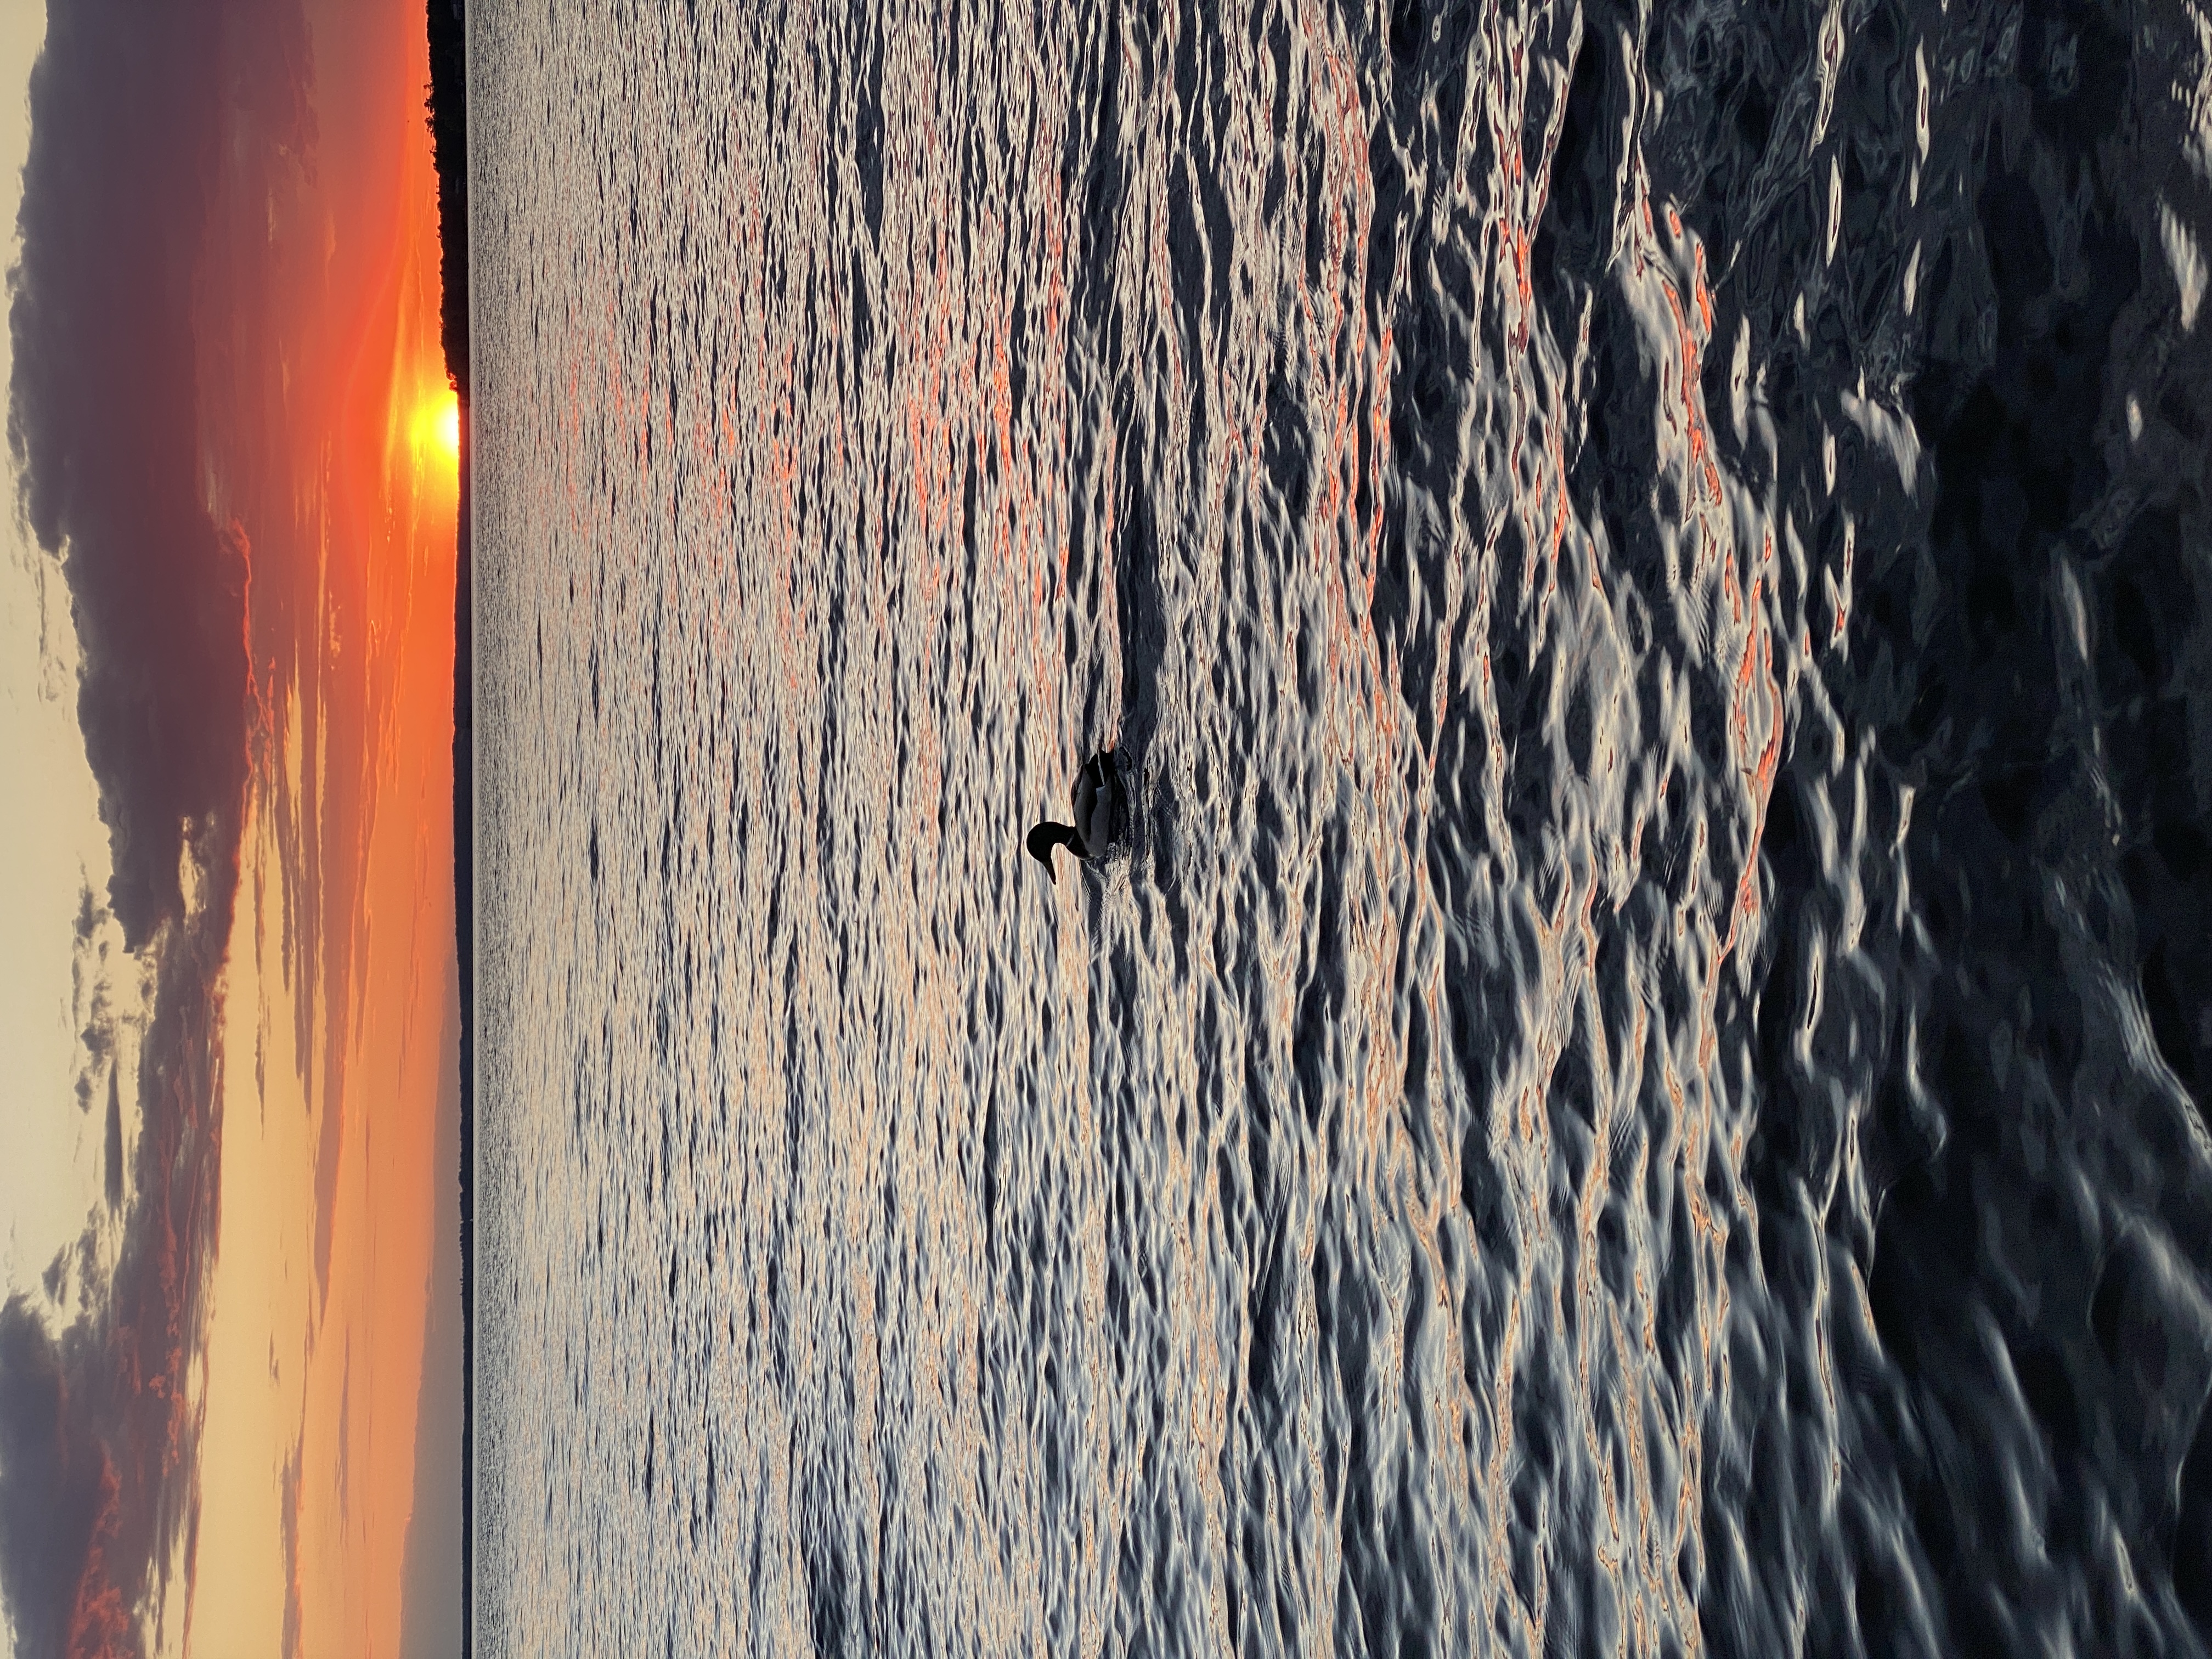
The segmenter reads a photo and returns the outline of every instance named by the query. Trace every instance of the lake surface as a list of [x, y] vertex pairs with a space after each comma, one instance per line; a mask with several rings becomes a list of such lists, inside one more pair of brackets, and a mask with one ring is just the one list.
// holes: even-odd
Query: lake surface
[[[470, 8], [478, 766], [477, 1636], [489, 1654], [1685, 1654], [2203, 1653], [2212, 1607], [2212, 543], [2207, 524], [2212, 32], [2184, 5], [1482, 6], [794, 4]], [[1048, 882], [1021, 838], [1107, 744], [1128, 782], [1114, 848]]]

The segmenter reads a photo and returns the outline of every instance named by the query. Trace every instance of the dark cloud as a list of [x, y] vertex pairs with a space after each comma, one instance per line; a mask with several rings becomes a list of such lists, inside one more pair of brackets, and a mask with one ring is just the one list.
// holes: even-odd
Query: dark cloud
[[[198, 1429], [185, 1402], [186, 1370], [199, 1339], [216, 1212], [219, 1148], [213, 1109], [218, 1069], [213, 1058], [220, 1001], [214, 987], [225, 933], [205, 919], [173, 940], [142, 1055], [141, 1128], [131, 1184], [132, 1196], [112, 1273], [101, 1279], [96, 1240], [88, 1233], [78, 1246], [78, 1316], [58, 1331], [48, 1322], [61, 1311], [15, 1296], [0, 1311], [0, 1587], [23, 1659], [99, 1659], [143, 1653], [141, 1613], [166, 1614], [168, 1566], [193, 1511]], [[67, 1279], [58, 1259], [46, 1289], [58, 1302]]]
[[[120, 952], [106, 906], [95, 901], [88, 886], [82, 892], [72, 951], [71, 1006], [81, 1021], [75, 1092], [76, 1104], [81, 1112], [90, 1113], [104, 1081], [112, 1095], [119, 1021], [112, 991], [121, 963], [111, 959]], [[135, 963], [125, 971], [136, 976]]]
[[123, 1134], [122, 1131], [119, 1068], [110, 1066], [108, 1074], [108, 1094], [105, 1129], [105, 1197], [110, 1210], [119, 1209], [123, 1200], [125, 1184]]
[[7, 1563], [9, 1601], [19, 1651], [30, 1656], [63, 1651], [94, 1530], [110, 1504], [114, 1474], [97, 1441], [88, 1443], [72, 1434], [64, 1353], [20, 1295], [0, 1308], [0, 1465], [8, 1474], [0, 1489], [0, 1559]]
[[9, 441], [23, 471], [23, 507], [42, 546], [60, 554], [82, 648], [79, 714], [115, 853], [111, 906], [135, 949], [181, 908], [179, 866], [185, 820], [234, 822], [244, 774], [246, 659], [242, 548], [213, 523], [204, 503], [193, 314], [204, 226], [222, 132], [225, 7], [131, 0], [53, 0], [29, 89], [32, 130], [21, 213], [21, 263], [12, 276]]

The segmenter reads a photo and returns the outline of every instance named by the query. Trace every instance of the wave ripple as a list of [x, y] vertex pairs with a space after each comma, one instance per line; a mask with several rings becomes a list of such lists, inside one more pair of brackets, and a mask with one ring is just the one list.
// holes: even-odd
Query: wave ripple
[[[1629, 1654], [2203, 1653], [2212, 1618], [2212, 873], [2204, 244], [2212, 233], [2212, 26], [2193, 4], [1835, 0], [1827, 4], [890, 4], [471, 8], [481, 848], [477, 1632], [493, 1652]], [[1133, 781], [1123, 842], [1078, 880], [1043, 883], [1020, 836], [1106, 743]]]

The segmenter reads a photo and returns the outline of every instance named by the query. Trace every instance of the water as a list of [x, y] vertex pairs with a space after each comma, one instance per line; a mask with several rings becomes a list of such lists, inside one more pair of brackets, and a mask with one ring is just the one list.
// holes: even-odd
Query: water
[[[2212, 1610], [2212, 1163], [2197, 1103], [2212, 1083], [2212, 656], [2204, 250], [2212, 231], [2212, 21], [2185, 5], [1285, 6], [793, 4], [471, 9], [481, 985], [477, 1632], [489, 1653], [2200, 1653]], [[1104, 864], [1048, 884], [1020, 837], [1109, 742], [1131, 781], [1127, 832]]]

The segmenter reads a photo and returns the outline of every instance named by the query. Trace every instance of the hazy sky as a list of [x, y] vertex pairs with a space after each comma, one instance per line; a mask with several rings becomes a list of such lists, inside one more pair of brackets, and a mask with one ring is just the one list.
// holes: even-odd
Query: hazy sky
[[[0, 740], [15, 797], [0, 825], [0, 1052], [9, 1054], [0, 1361], [0, 1643], [101, 1652], [402, 1651], [403, 1611], [420, 1650], [449, 1646], [459, 1617], [458, 1261], [453, 1241], [459, 991], [453, 949], [450, 763], [454, 484], [437, 334], [437, 251], [420, 7], [310, 0], [198, 0], [173, 14], [117, 0], [57, 0], [64, 64], [43, 72], [38, 153], [26, 95], [47, 21], [37, 0], [0, 0], [0, 165], [6, 223], [46, 226], [35, 258], [13, 237], [15, 326], [0, 331], [0, 378], [28, 435], [28, 485], [13, 458], [0, 586]], [[92, 94], [119, 35], [143, 95], [119, 118]], [[206, 200], [178, 210], [165, 146], [213, 167]], [[112, 510], [117, 472], [150, 477], [161, 516]], [[9, 348], [27, 316], [33, 374], [19, 385]], [[182, 1425], [186, 1472], [173, 1475], [161, 1447]], [[25, 207], [27, 155], [49, 216]], [[243, 732], [233, 674], [244, 635]], [[125, 840], [100, 819], [103, 781]], [[81, 650], [71, 605], [94, 617]]]
[[[36, 1291], [47, 1266], [79, 1238], [100, 1206], [103, 1166], [103, 1115], [68, 1109], [82, 1067], [76, 925], [84, 890], [103, 894], [109, 872], [108, 838], [76, 714], [77, 645], [65, 586], [33, 541], [17, 505], [19, 472], [1, 449], [9, 476], [0, 573], [0, 754], [8, 757], [15, 803], [0, 821], [0, 1052], [10, 1056], [0, 1110], [8, 1123], [8, 1156], [0, 1161], [0, 1215], [6, 1227], [0, 1294]], [[15, 228], [29, 136], [28, 76], [45, 33], [46, 9], [38, 0], [4, 0], [0, 15], [0, 223], [5, 223], [9, 269], [21, 253]], [[10, 333], [0, 329], [0, 385], [13, 367]], [[0, 1620], [0, 1655], [15, 1653], [13, 1620]], [[119, 936], [105, 940], [119, 959]]]
[[[80, 894], [87, 881], [105, 887], [108, 845], [76, 713], [76, 647], [65, 591], [33, 543], [15, 507], [15, 471], [10, 464], [4, 539], [8, 556], [0, 573], [0, 752], [9, 757], [12, 794], [37, 810], [0, 812], [0, 1052], [8, 1054], [9, 1158], [0, 1160], [0, 1213], [6, 1217], [5, 1279], [11, 1289], [31, 1286], [60, 1249], [75, 1243], [100, 1194], [100, 1124], [95, 1118], [42, 1109], [71, 1096], [78, 1057], [70, 972]], [[7, 0], [0, 7], [0, 85], [5, 99], [0, 126], [0, 215], [8, 228], [8, 264], [15, 261], [14, 228], [28, 140], [27, 76], [45, 27], [40, 0]], [[10, 362], [9, 337], [0, 330], [0, 383]]]

